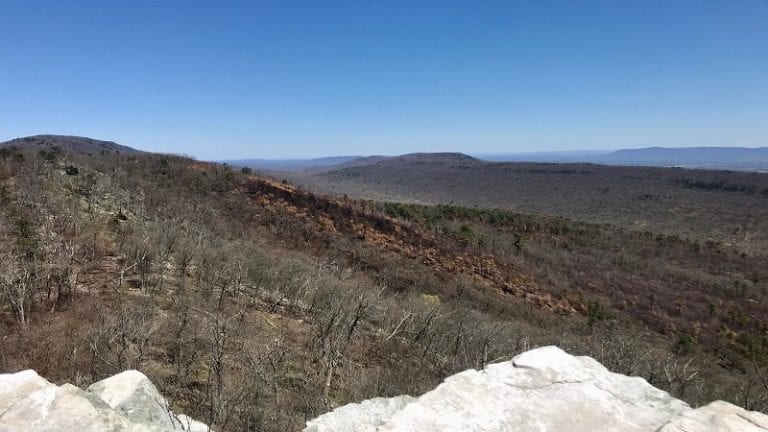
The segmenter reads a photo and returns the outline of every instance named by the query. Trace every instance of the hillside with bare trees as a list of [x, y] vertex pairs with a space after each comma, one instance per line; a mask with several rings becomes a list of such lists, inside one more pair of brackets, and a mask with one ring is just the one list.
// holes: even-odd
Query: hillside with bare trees
[[[701, 182], [720, 174], [680, 173], [683, 191], [729, 197], [719, 204], [725, 222], [738, 214], [728, 206], [751, 211], [746, 229], [753, 244], [740, 234], [697, 236], [700, 226], [674, 232], [687, 219], [677, 218], [670, 225], [608, 223], [599, 217], [534, 214], [469, 206], [457, 199], [431, 205], [403, 202], [382, 201], [327, 195], [241, 169], [174, 156], [132, 151], [91, 139], [88, 148], [68, 146], [61, 137], [48, 136], [43, 142], [18, 140], [0, 145], [0, 372], [32, 368], [51, 380], [84, 386], [131, 367], [147, 374], [169, 400], [174, 411], [187, 413], [221, 431], [299, 431], [306, 421], [343, 404], [380, 396], [423, 393], [451, 374], [506, 359], [532, 347], [553, 344], [578, 354], [591, 355], [614, 371], [639, 376], [694, 405], [721, 398], [753, 410], [768, 411], [768, 273], [761, 235], [761, 177], [729, 178], [714, 192]], [[529, 173], [536, 177], [583, 178], [586, 173]], [[649, 191], [647, 201], [675, 199], [665, 191]], [[605, 200], [601, 213], [626, 211]], [[731, 184], [747, 185], [756, 189], [728, 191]], [[404, 197], [420, 185], [416, 183], [403, 189]], [[606, 182], [607, 196], [619, 185]]]

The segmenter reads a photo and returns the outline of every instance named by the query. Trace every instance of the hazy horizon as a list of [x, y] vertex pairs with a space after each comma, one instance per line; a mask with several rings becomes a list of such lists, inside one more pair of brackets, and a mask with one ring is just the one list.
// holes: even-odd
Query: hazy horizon
[[[768, 146], [756, 146], [752, 147], [736, 146], [704, 146], [670, 147], [655, 146], [651, 147], [619, 148], [602, 150], [596, 149], [550, 150], [506, 152], [456, 152], [482, 159], [483, 157], [506, 156], [547, 155], [555, 156], [558, 155], [570, 155], [574, 156], [581, 155], [604, 155], [623, 150], [641, 150], [658, 148], [667, 150], [707, 148], [712, 149], [720, 148], [729, 149], [742, 149], [755, 150], [768, 149]], [[221, 162], [254, 160], [277, 161], [329, 159], [351, 157], [349, 158], [378, 156], [387, 157], [395, 157], [415, 153], [424, 153], [422, 152], [409, 152], [405, 153], [387, 154], [373, 153], [367, 154], [363, 153], [359, 154], [323, 154], [315, 156], [277, 157], [269, 157], [249, 156], [238, 158], [226, 158], [210, 159], [210, 161], [217, 161]], [[450, 151], [442, 151], [426, 152], [428, 153], [455, 153]]]
[[83, 135], [150, 151], [188, 154], [206, 160], [257, 158], [282, 159], [343, 155], [398, 154], [417, 152], [518, 153], [661, 147], [763, 147], [768, 143], [768, 3], [748, 0], [732, 2], [452, 2], [232, 2], [222, 6], [203, 2], [69, 2], [12, 0], [3, 4], [0, 81], [0, 141], [35, 134]]

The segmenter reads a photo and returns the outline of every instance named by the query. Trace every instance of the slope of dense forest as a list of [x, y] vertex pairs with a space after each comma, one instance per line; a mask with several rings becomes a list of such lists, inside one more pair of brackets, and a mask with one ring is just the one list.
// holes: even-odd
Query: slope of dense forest
[[[108, 146], [85, 149], [66, 147], [50, 136], [44, 144], [27, 145], [21, 140], [0, 147], [0, 372], [32, 368], [51, 380], [85, 385], [130, 367], [144, 371], [170, 399], [175, 412], [188, 413], [221, 431], [300, 430], [305, 421], [342, 404], [378, 396], [422, 393], [452, 373], [506, 359], [531, 347], [554, 343], [576, 354], [589, 354], [617, 372], [639, 376], [694, 404], [722, 398], [754, 410], [768, 411], [768, 273], [758, 249], [713, 238], [681, 236], [661, 230], [574, 221], [566, 218], [445, 205], [429, 206], [325, 196], [250, 172], [174, 156], [134, 152]], [[719, 191], [725, 196], [753, 196], [750, 191]], [[760, 225], [756, 206], [752, 228]], [[696, 194], [702, 188], [682, 186]]]
[[728, 243], [754, 253], [765, 251], [768, 246], [768, 173], [684, 169], [680, 168], [630, 167], [587, 164], [507, 163], [485, 162], [460, 154], [444, 154], [437, 157], [430, 155], [408, 155], [382, 160], [367, 161], [313, 172], [278, 174], [283, 177], [321, 192], [358, 198], [427, 204], [448, 204], [467, 207], [494, 208], [533, 213], [556, 215], [587, 222], [608, 223], [640, 231], [650, 230], [667, 234]]

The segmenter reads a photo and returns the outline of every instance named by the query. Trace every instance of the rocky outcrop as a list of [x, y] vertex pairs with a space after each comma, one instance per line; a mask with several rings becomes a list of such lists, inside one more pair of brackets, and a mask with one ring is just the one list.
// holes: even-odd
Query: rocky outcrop
[[612, 373], [592, 358], [572, 356], [555, 347], [545, 347], [523, 353], [508, 362], [489, 365], [481, 371], [469, 370], [450, 377], [435, 389], [418, 398], [402, 397], [387, 399], [375, 399], [341, 407], [308, 423], [305, 432], [359, 432], [416, 431], [420, 432], [477, 431], [491, 432], [498, 431], [580, 432], [584, 431], [663, 432], [768, 432], [768, 415], [748, 411], [724, 402], [716, 402], [696, 410], [649, 384], [645, 380]]
[[[435, 389], [419, 397], [378, 398], [344, 406], [308, 422], [305, 432], [447, 432], [470, 431], [496, 432], [507, 431], [568, 432], [620, 431], [625, 432], [768, 432], [768, 416], [719, 401], [696, 410], [640, 379], [612, 373], [591, 358], [572, 356], [555, 347], [545, 347], [523, 353], [508, 362], [489, 365], [481, 371], [469, 370], [450, 377]], [[209, 432], [209, 427], [186, 416], [172, 413], [166, 401], [147, 377], [136, 371], [126, 371], [92, 385], [85, 390], [66, 384], [57, 387], [30, 370], [0, 376], [0, 432], [177, 432]]]
[[168, 404], [148, 378], [138, 371], [126, 371], [92, 385], [86, 390], [67, 384], [59, 386], [50, 383], [30, 370], [17, 373], [0, 375], [0, 432], [71, 432], [168, 432], [173, 431], [206, 432], [210, 429], [204, 424], [183, 415], [176, 415], [169, 409]]

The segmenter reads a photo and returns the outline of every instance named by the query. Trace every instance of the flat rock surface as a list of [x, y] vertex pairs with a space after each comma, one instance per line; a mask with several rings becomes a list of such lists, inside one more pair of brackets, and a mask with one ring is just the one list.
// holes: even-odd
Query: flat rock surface
[[468, 370], [450, 377], [435, 389], [415, 399], [375, 399], [345, 406], [309, 422], [304, 432], [445, 431], [493, 431], [585, 432], [589, 431], [664, 432], [767, 432], [768, 416], [759, 413], [749, 412], [730, 404], [718, 402], [696, 410], [649, 384], [645, 380], [612, 373], [590, 357], [573, 357], [556, 347], [544, 347], [521, 354], [509, 362], [488, 365], [483, 371]]

